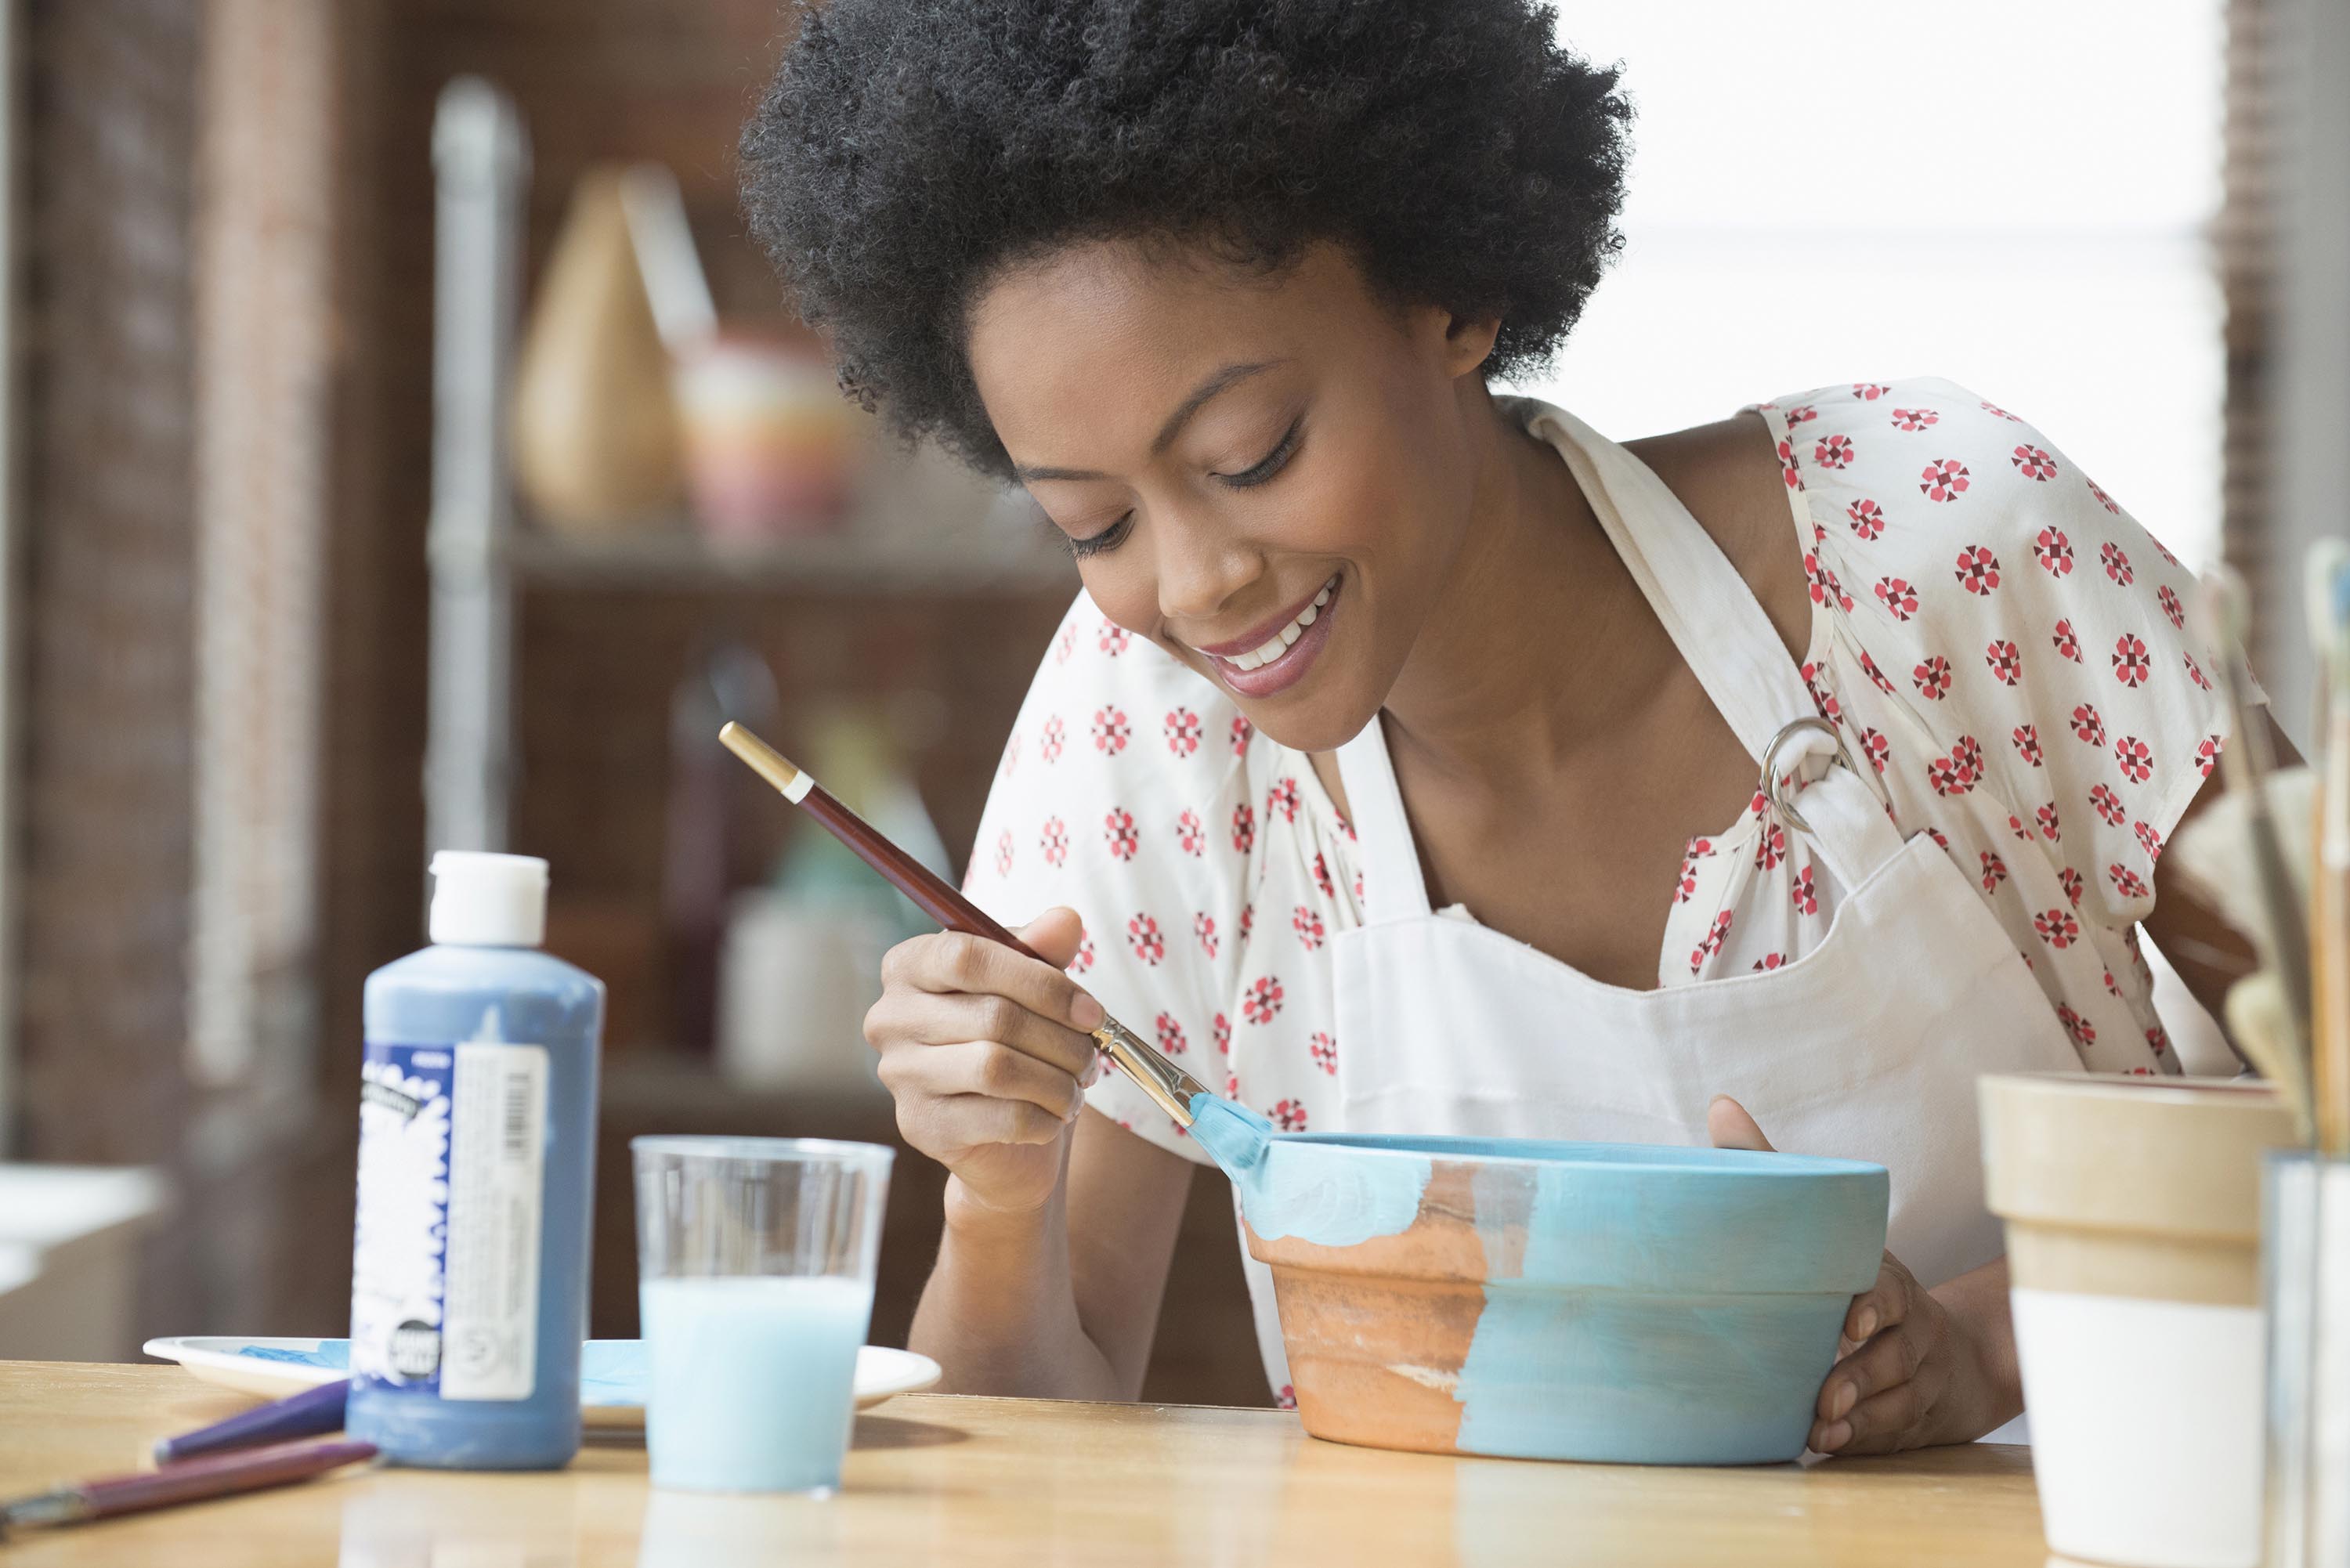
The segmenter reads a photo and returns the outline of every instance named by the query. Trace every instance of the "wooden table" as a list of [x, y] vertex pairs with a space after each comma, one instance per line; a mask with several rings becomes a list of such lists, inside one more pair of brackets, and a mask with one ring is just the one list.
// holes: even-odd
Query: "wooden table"
[[[328, 1564], [360, 1568], [496, 1563], [501, 1568], [762, 1568], [836, 1563], [1049, 1565], [1167, 1563], [1495, 1568], [1516, 1563], [1670, 1564], [2024, 1565], [2046, 1562], [2026, 1449], [1980, 1445], [1880, 1459], [1745, 1469], [1664, 1469], [1457, 1459], [1347, 1448], [1305, 1438], [1293, 1417], [1272, 1411], [907, 1396], [859, 1418], [842, 1496], [831, 1500], [703, 1498], [650, 1490], [640, 1442], [593, 1444], [565, 1473], [517, 1476], [376, 1470], [109, 1523], [21, 1534], [0, 1551], [0, 1568], [156, 1563], [188, 1568]], [[153, 1438], [218, 1418], [250, 1401], [205, 1386], [177, 1367], [0, 1363], [0, 1496], [135, 1465]]]

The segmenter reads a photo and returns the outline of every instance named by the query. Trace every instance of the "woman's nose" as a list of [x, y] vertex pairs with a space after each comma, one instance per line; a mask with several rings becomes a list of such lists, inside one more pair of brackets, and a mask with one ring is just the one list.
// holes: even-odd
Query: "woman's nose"
[[1211, 619], [1263, 571], [1263, 557], [1253, 547], [1235, 539], [1223, 530], [1180, 525], [1159, 528], [1158, 569], [1159, 610], [1164, 618], [1180, 623]]

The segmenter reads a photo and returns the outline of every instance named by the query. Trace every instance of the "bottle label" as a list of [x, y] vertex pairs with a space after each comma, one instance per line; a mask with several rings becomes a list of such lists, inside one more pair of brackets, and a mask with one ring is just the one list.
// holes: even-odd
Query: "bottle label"
[[350, 1362], [354, 1383], [452, 1400], [519, 1400], [534, 1393], [549, 1057], [544, 1045], [500, 1044], [401, 1044], [369, 1041], [363, 1068]]

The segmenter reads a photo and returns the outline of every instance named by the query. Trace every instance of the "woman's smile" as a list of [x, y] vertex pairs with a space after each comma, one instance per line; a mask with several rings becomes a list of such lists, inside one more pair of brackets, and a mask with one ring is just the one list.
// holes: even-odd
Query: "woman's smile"
[[1289, 688], [1304, 678], [1326, 641], [1343, 575], [1334, 573], [1315, 593], [1299, 605], [1240, 637], [1219, 642], [1189, 644], [1204, 657], [1220, 680], [1239, 696], [1253, 698], [1269, 697]]

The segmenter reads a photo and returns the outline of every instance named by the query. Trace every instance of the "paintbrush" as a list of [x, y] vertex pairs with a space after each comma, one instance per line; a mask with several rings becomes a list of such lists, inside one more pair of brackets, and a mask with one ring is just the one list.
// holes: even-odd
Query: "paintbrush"
[[[2304, 909], [2287, 867], [2270, 805], [2266, 781], [2275, 768], [2265, 710], [2254, 707], [2249, 699], [2255, 689], [2244, 651], [2250, 600], [2241, 577], [2222, 564], [2204, 574], [2203, 602], [2210, 626], [2210, 650], [2222, 697], [2229, 712], [2232, 740], [2221, 749], [2220, 763], [2230, 802], [2242, 801], [2243, 842], [2250, 854], [2259, 916], [2251, 932], [2264, 966], [2277, 976], [2296, 1043], [2309, 1039], [2312, 1002], [2309, 947]], [[2287, 1095], [2305, 1098], [2305, 1089], [2295, 1072], [2282, 1083]]]
[[340, 1431], [344, 1424], [348, 1381], [339, 1379], [243, 1411], [199, 1429], [158, 1440], [152, 1453], [157, 1465], [164, 1465], [207, 1454]]
[[2303, 590], [2304, 620], [2313, 669], [2310, 734], [2321, 749], [2328, 722], [2330, 643], [2334, 585], [2350, 565], [2350, 541], [2328, 536], [2313, 542], [2305, 552]]
[[[721, 729], [719, 740], [788, 800], [798, 805], [944, 928], [1002, 943], [1028, 957], [1049, 962], [948, 884], [822, 789], [811, 777], [742, 725], [730, 722]], [[1208, 1092], [1204, 1085], [1115, 1019], [1107, 1016], [1091, 1033], [1102, 1048], [1180, 1127], [1190, 1128], [1194, 1121], [1193, 1100]]]
[[2315, 911], [2311, 952], [2315, 997], [2313, 1033], [2312, 1089], [2318, 1147], [2324, 1155], [2338, 1158], [2350, 1154], [2350, 573], [2335, 572], [2322, 649], [2326, 674], [2327, 700], [2318, 813]]
[[177, 1463], [150, 1471], [65, 1485], [39, 1494], [0, 1503], [0, 1540], [14, 1527], [75, 1524], [287, 1484], [377, 1458], [376, 1446], [361, 1442], [290, 1442]]

